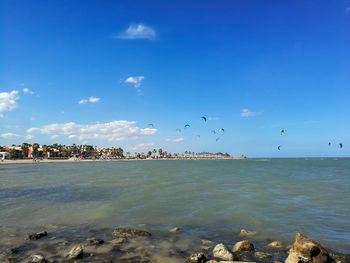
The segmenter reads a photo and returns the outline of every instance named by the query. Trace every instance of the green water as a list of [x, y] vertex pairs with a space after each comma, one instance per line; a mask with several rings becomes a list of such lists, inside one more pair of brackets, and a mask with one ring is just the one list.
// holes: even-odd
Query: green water
[[88, 225], [89, 227], [110, 228], [146, 224], [150, 230], [157, 231], [177, 226], [196, 236], [205, 236], [215, 239], [224, 239], [244, 228], [258, 231], [260, 237], [292, 242], [295, 232], [302, 232], [326, 246], [342, 252], [350, 251], [350, 159], [248, 159], [242, 160], [130, 161], [35, 164], [27, 165], [6, 165], [0, 167], [0, 226], [30, 229], [50, 224], [60, 224], [70, 226]]

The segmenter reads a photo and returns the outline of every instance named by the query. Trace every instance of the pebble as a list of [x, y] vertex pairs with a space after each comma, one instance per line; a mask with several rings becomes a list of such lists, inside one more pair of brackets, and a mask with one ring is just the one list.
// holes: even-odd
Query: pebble
[[67, 256], [70, 259], [79, 259], [83, 257], [83, 246], [81, 245], [77, 245], [73, 247], [70, 251]]
[[176, 233], [176, 232], [180, 232], [182, 230], [180, 228], [176, 227], [175, 227], [171, 229], [170, 228], [169, 232]]
[[206, 257], [204, 253], [202, 252], [194, 254], [193, 254], [189, 256], [187, 260], [188, 260], [189, 263], [205, 263], [206, 261]]
[[45, 258], [41, 255], [32, 255], [29, 259], [28, 263], [42, 263], [46, 262]]
[[282, 247], [282, 243], [278, 241], [275, 241], [268, 244], [269, 247], [281, 248]]
[[238, 252], [249, 251], [253, 251], [254, 249], [254, 245], [250, 242], [247, 240], [242, 240], [244, 241], [240, 241], [235, 244], [233, 248], [233, 252]]

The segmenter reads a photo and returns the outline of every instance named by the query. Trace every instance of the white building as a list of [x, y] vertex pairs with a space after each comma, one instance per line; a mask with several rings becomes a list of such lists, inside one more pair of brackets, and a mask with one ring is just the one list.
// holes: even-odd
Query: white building
[[0, 152], [0, 160], [2, 161], [6, 159], [10, 159], [10, 153], [8, 152]]

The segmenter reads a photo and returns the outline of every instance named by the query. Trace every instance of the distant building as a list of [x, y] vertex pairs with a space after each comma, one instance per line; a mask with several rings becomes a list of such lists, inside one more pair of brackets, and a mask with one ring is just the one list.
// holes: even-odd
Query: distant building
[[8, 152], [0, 152], [0, 160], [2, 161], [6, 159], [10, 159], [10, 153]]

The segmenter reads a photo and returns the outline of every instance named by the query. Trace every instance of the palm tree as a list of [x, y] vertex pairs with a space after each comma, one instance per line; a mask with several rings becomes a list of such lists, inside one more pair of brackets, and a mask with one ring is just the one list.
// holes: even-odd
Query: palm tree
[[161, 158], [163, 154], [163, 150], [160, 148], [158, 151], [158, 152], [160, 156]]

